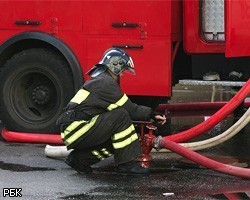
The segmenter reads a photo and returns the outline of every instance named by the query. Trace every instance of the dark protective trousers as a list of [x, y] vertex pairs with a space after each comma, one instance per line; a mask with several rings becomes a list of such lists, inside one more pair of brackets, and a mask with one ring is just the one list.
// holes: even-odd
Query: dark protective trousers
[[81, 162], [87, 165], [92, 165], [114, 154], [115, 163], [118, 165], [124, 163], [137, 159], [141, 153], [141, 149], [138, 138], [136, 134], [130, 117], [128, 113], [125, 109], [121, 108], [117, 108], [117, 109], [107, 112], [100, 114], [94, 126], [89, 129], [85, 134], [72, 144], [71, 144], [70, 148], [74, 149], [69, 156], [77, 157]]

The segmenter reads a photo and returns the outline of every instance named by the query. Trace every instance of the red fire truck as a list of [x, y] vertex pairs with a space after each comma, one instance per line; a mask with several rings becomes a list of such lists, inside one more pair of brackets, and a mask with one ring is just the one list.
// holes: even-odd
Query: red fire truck
[[97, 63], [106, 49], [112, 47], [118, 47], [126, 50], [133, 58], [136, 70], [136, 76], [124, 76], [122, 82], [122, 88], [129, 95], [136, 100], [144, 99], [153, 104], [171, 96], [172, 85], [176, 83], [181, 79], [202, 79], [203, 75], [210, 71], [217, 72], [222, 80], [229, 80], [231, 71], [238, 72], [240, 80], [246, 80], [249, 76], [250, 35], [250, 2], [246, 0], [149, 0], [142, 1], [136, 0], [84, 0], [80, 1], [40, 0], [13, 0], [7, 1], [1, 0], [0, 5], [0, 106], [1, 119], [7, 128], [14, 131], [39, 132], [53, 133], [56, 119], [75, 92], [88, 78], [84, 73]]

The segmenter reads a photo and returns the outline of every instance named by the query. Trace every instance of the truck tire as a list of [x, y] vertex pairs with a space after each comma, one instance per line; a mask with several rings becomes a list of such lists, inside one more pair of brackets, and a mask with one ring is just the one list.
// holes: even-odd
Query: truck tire
[[63, 107], [67, 104], [74, 94], [74, 88], [73, 77], [69, 66], [65, 59], [59, 54], [49, 49], [37, 48], [29, 49], [16, 54], [9, 59], [0, 70], [0, 109], [1, 119], [5, 126], [8, 130], [21, 132], [54, 133], [58, 132], [55, 125], [55, 121], [62, 111]]

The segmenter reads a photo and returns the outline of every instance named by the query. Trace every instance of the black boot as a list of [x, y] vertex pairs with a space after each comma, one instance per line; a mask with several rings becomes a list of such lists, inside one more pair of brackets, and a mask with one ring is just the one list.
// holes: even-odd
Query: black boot
[[80, 161], [74, 156], [70, 154], [65, 160], [65, 163], [71, 167], [79, 173], [82, 174], [91, 174], [92, 172], [92, 168], [88, 165], [85, 164]]
[[132, 161], [118, 165], [117, 169], [117, 173], [126, 174], [149, 174], [149, 170], [150, 169], [139, 166], [137, 162], [135, 161]]

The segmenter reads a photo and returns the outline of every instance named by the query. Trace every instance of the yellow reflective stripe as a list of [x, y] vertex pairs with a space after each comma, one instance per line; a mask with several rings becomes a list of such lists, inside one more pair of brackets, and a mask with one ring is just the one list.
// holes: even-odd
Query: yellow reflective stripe
[[125, 137], [130, 134], [133, 130], [135, 130], [133, 123], [131, 126], [124, 130], [120, 132], [115, 134], [112, 136], [112, 140], [117, 140]]
[[108, 156], [112, 156], [112, 154], [105, 148], [101, 149], [101, 150], [103, 154]]
[[94, 117], [93, 117], [88, 124], [85, 125], [80, 129], [76, 132], [70, 137], [65, 141], [65, 143], [67, 146], [74, 142], [75, 141], [80, 137], [86, 133], [95, 123], [97, 119], [100, 116], [98, 115]]
[[83, 120], [80, 121], [75, 121], [70, 124], [65, 130], [65, 131], [61, 133], [62, 140], [63, 139], [66, 137], [67, 133], [68, 134], [80, 125], [80, 124], [85, 123], [87, 122]]
[[92, 154], [95, 155], [98, 159], [103, 160], [105, 159], [98, 151], [94, 150], [93, 149]]
[[71, 102], [79, 104], [85, 100], [88, 96], [90, 94], [87, 90], [81, 89], [80, 89], [70, 101]]
[[112, 144], [114, 148], [114, 149], [118, 149], [123, 148], [128, 145], [132, 143], [134, 141], [138, 139], [138, 137], [136, 133], [132, 135], [132, 136], [121, 142], [113, 143]]
[[109, 109], [109, 111], [114, 109], [118, 107], [119, 106], [121, 106], [125, 104], [128, 99], [127, 95], [125, 94], [124, 94], [121, 99], [120, 99], [114, 104], [110, 104], [107, 109], [108, 111]]

